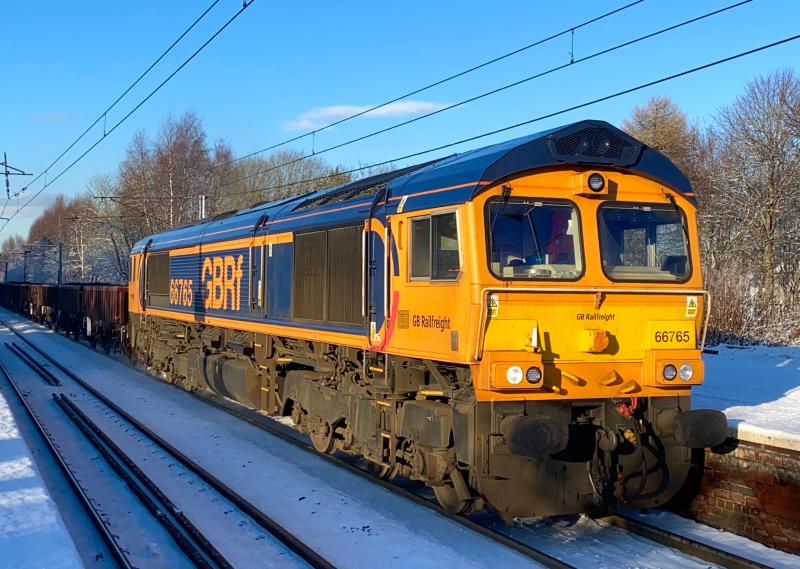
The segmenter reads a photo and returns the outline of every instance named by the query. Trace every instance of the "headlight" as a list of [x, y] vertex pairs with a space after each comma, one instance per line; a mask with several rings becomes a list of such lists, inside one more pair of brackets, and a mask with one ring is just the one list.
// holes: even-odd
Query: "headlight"
[[693, 376], [693, 367], [689, 363], [685, 363], [680, 365], [678, 372], [678, 375], [682, 381], [690, 381]]
[[526, 379], [529, 383], [534, 384], [540, 383], [542, 380], [542, 372], [540, 368], [534, 366], [527, 369], [526, 374]]
[[671, 364], [668, 364], [664, 366], [662, 374], [664, 379], [670, 381], [674, 380], [677, 375], [677, 370], [675, 366]]
[[523, 373], [522, 369], [518, 366], [512, 366], [507, 369], [506, 374], [506, 378], [509, 384], [516, 385], [522, 382], [523, 377]]
[[588, 179], [588, 183], [589, 187], [592, 191], [597, 192], [602, 191], [605, 185], [605, 181], [602, 175], [596, 172], [590, 175]]

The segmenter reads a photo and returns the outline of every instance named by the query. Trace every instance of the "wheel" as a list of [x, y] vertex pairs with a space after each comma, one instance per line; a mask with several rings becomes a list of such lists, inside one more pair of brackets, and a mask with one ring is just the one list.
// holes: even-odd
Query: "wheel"
[[320, 421], [317, 426], [310, 430], [309, 434], [312, 442], [312, 444], [317, 451], [323, 454], [331, 454], [334, 449], [334, 428], [328, 423]]
[[449, 479], [445, 484], [438, 486], [432, 486], [436, 498], [442, 508], [446, 511], [453, 514], [463, 514], [472, 511], [476, 504], [476, 500], [472, 496], [461, 472], [457, 470], [450, 474]]
[[460, 499], [456, 490], [451, 484], [445, 484], [447, 485], [436, 486], [432, 486], [436, 498], [441, 507], [446, 511], [453, 514], [461, 514], [467, 511], [471, 501]]
[[370, 460], [366, 460], [366, 470], [373, 476], [382, 480], [389, 479], [393, 477], [393, 469], [391, 465], [369, 461]]

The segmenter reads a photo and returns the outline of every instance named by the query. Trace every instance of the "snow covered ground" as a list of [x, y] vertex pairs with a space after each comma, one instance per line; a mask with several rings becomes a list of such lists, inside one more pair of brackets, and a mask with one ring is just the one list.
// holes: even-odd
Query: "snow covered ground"
[[646, 513], [642, 513], [638, 511], [626, 511], [626, 515], [646, 523], [695, 540], [701, 543], [745, 557], [777, 569], [795, 569], [800, 566], [800, 557], [771, 548], [759, 543], [679, 516], [670, 512], [653, 510]]
[[[25, 320], [1, 309], [0, 318], [23, 332], [34, 343], [74, 371], [205, 468], [341, 569], [377, 566], [388, 568], [456, 566], [465, 569], [495, 565], [512, 568], [537, 566], [530, 559], [435, 512], [410, 501], [205, 403], [187, 393], [153, 379], [143, 373]], [[4, 348], [0, 352], [6, 361], [12, 357]], [[0, 566], [6, 567], [0, 557]]]
[[706, 375], [704, 384], [695, 390], [693, 406], [697, 408], [702, 407], [723, 410], [726, 414], [732, 429], [732, 435], [743, 440], [800, 450], [800, 354], [800, 346], [786, 347], [732, 347], [718, 346], [719, 354], [704, 354]]
[[[220, 411], [179, 390], [159, 382], [124, 364], [33, 324], [9, 312], [0, 309], [0, 317], [108, 395], [218, 477], [235, 486], [245, 496], [340, 567], [382, 566], [391, 567], [437, 567], [446, 564], [462, 567], [529, 567], [533, 562], [430, 511], [408, 501]], [[510, 528], [495, 529], [543, 549], [579, 567], [708, 567], [704, 563], [588, 518], [568, 520], [524, 520]], [[719, 355], [706, 355], [708, 381], [695, 405], [726, 409], [737, 409], [748, 403], [760, 404], [787, 397], [786, 392], [800, 384], [800, 349], [766, 349], [738, 350], [722, 348]], [[748, 554], [761, 546], [732, 534], [724, 534], [724, 540], [734, 550]], [[795, 557], [769, 557], [772, 551], [765, 547], [768, 563], [777, 567], [800, 566]], [[782, 380], [779, 387], [769, 381], [770, 390], [761, 389], [775, 365]], [[720, 532], [695, 523], [687, 532], [713, 532], [713, 542], [719, 544]], [[740, 390], [730, 377], [738, 373], [746, 389]], [[749, 380], [749, 373], [757, 373], [760, 380]], [[0, 553], [0, 567], [6, 566]]]
[[38, 569], [44, 567], [65, 569], [83, 567], [80, 559], [55, 504], [52, 500], [25, 444], [4, 395], [0, 392], [0, 566], [6, 567]]

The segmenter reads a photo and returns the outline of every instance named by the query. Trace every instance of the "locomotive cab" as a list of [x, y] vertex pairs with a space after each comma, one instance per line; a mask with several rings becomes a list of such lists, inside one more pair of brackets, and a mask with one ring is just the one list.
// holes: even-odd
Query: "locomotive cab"
[[[689, 394], [703, 380], [702, 345], [704, 341], [708, 298], [702, 287], [694, 205], [687, 197], [643, 176], [610, 169], [567, 169], [515, 178], [485, 192], [471, 204], [473, 217], [480, 218], [485, 256], [475, 267], [477, 302], [482, 306], [475, 345], [473, 375], [476, 379], [475, 432], [489, 433], [484, 441], [476, 441], [477, 461], [483, 465], [479, 487], [505, 515], [546, 515], [579, 511], [603, 511], [619, 506], [654, 507], [665, 503], [679, 490], [691, 466], [691, 449], [721, 444], [727, 433], [726, 419], [717, 411], [690, 411]], [[570, 488], [570, 493], [541, 491], [547, 488]]]
[[[721, 412], [690, 409], [691, 388], [703, 382], [702, 352], [710, 300], [702, 285], [694, 199], [687, 182], [681, 182], [670, 162], [662, 163], [665, 171], [643, 171], [625, 166], [637, 158], [656, 161], [652, 155], [640, 156], [642, 145], [612, 127], [581, 123], [509, 153], [500, 160], [522, 161], [560, 146], [565, 163], [525, 170], [488, 182], [480, 182], [466, 204], [396, 213], [390, 221], [401, 265], [389, 284], [399, 308], [390, 346], [400, 354], [468, 362], [473, 391], [466, 397], [450, 389], [418, 391], [418, 397], [449, 404], [456, 464], [451, 485], [434, 487], [441, 501], [456, 510], [473, 508], [475, 499], [457, 490], [463, 481], [505, 517], [611, 511], [619, 506], [654, 507], [668, 502], [679, 490], [692, 466], [692, 449], [720, 444], [727, 436], [727, 421]], [[585, 155], [567, 156], [562, 140], [572, 138]], [[617, 157], [592, 155], [592, 149], [607, 144]], [[434, 427], [448, 429], [431, 416]]]

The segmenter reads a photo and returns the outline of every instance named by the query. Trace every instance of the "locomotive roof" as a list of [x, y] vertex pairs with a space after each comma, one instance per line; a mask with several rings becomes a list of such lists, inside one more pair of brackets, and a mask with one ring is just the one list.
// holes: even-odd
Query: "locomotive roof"
[[359, 222], [366, 218], [374, 207], [385, 205], [387, 214], [394, 213], [402, 201], [404, 212], [465, 203], [486, 188], [516, 176], [542, 169], [569, 166], [599, 167], [625, 170], [642, 175], [692, 198], [691, 186], [685, 175], [665, 156], [605, 121], [585, 120], [511, 140], [367, 178], [339, 186], [262, 204], [157, 234], [141, 240], [133, 247], [133, 252], [141, 252], [149, 242], [152, 250], [164, 249], [245, 237], [266, 232], [293, 231], [325, 225]]

